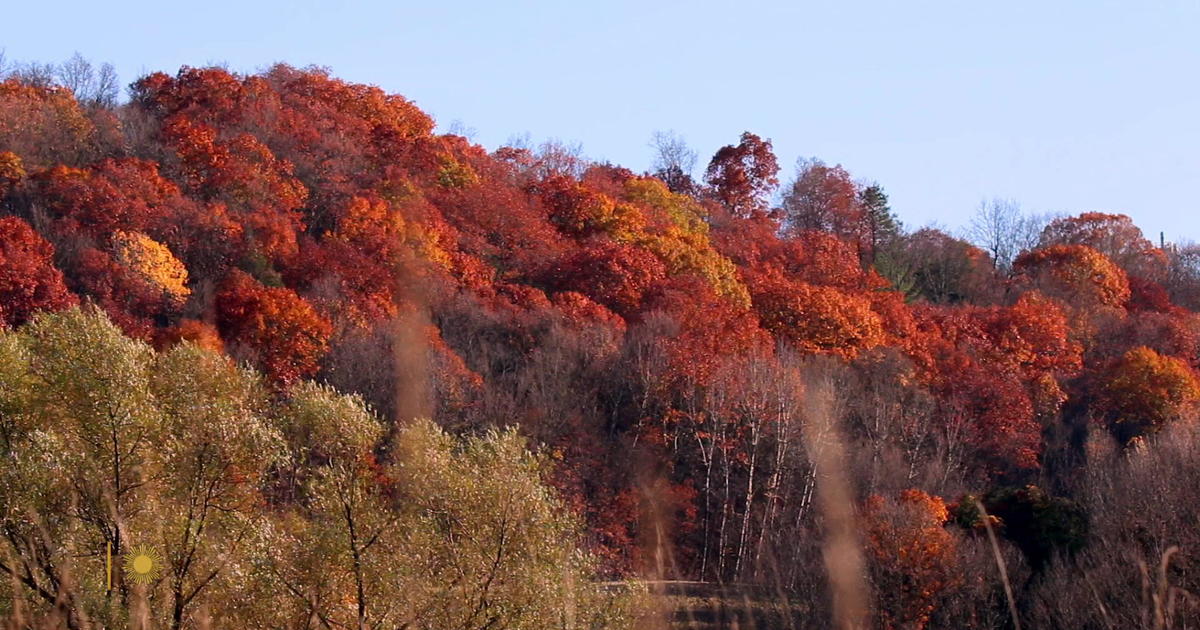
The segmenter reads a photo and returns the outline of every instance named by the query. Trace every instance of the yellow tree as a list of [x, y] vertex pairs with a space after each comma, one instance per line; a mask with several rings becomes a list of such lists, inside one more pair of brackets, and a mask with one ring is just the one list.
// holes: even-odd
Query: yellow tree
[[133, 271], [149, 284], [161, 290], [168, 300], [177, 306], [182, 304], [191, 293], [187, 286], [188, 276], [186, 268], [171, 252], [166, 246], [139, 232], [126, 232], [118, 231], [113, 236], [114, 255], [117, 261]]

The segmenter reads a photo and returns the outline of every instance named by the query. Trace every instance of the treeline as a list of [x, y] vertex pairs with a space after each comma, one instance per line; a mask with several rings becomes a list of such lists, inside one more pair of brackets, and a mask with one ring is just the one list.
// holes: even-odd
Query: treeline
[[69, 89], [16, 74], [0, 85], [0, 317], [19, 334], [36, 313], [92, 305], [129, 336], [169, 356], [205, 348], [263, 371], [269, 400], [282, 401], [309, 380], [360, 398], [383, 422], [370, 451], [381, 462], [395, 462], [421, 417], [458, 436], [513, 429], [547, 458], [540, 476], [584, 527], [583, 544], [600, 575], [761, 584], [805, 610], [796, 627], [827, 627], [833, 613], [822, 547], [830, 528], [829, 470], [836, 471], [853, 524], [870, 618], [883, 627], [1006, 627], [1014, 622], [997, 564], [1006, 566], [1016, 613], [1026, 625], [1085, 627], [1185, 627], [1196, 616], [1192, 506], [1186, 496], [1196, 485], [1192, 429], [1198, 395], [1200, 258], [1191, 246], [1156, 247], [1123, 215], [1093, 213], [1038, 221], [999, 201], [980, 208], [970, 242], [935, 229], [906, 230], [889, 209], [885, 190], [817, 160], [802, 161], [774, 207], [780, 172], [769, 141], [749, 132], [715, 154], [698, 182], [693, 152], [675, 136], [658, 135], [654, 173], [588, 162], [562, 144], [486, 150], [458, 136], [434, 134], [432, 119], [401, 97], [335, 79], [323, 71], [279, 66], [250, 77], [211, 67], [148, 75], [131, 85], [129, 103], [80, 102]]

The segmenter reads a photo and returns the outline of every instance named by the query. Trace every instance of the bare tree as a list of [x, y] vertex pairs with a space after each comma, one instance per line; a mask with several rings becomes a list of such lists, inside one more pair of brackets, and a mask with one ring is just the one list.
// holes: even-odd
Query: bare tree
[[1010, 199], [994, 198], [981, 201], [967, 229], [967, 236], [974, 244], [988, 252], [992, 257], [994, 264], [998, 269], [1009, 270], [1014, 259], [1023, 252], [1037, 246], [1043, 229], [1049, 218], [1041, 215], [1026, 215], [1016, 201]]
[[982, 200], [971, 221], [968, 231], [969, 237], [975, 244], [991, 254], [994, 265], [1001, 269], [1008, 269], [1016, 255], [1015, 233], [1022, 218], [1020, 207], [1015, 201], [997, 198], [988, 201]]
[[452, 135], [458, 135], [463, 137], [472, 142], [478, 134], [477, 129], [468, 125], [459, 119], [455, 119], [450, 125], [447, 132]]
[[651, 166], [653, 174], [663, 180], [673, 192], [690, 192], [695, 186], [692, 176], [697, 160], [697, 153], [689, 147], [683, 137], [673, 131], [655, 131], [649, 144], [656, 151]]
[[94, 86], [95, 90], [93, 94], [97, 105], [104, 107], [112, 107], [116, 105], [119, 95], [119, 78], [114, 67], [111, 63], [105, 62], [100, 67], [96, 76]]
[[15, 78], [27, 84], [45, 88], [58, 86], [70, 89], [79, 102], [87, 106], [101, 108], [112, 107], [117, 104], [119, 93], [119, 79], [113, 66], [109, 63], [105, 63], [96, 68], [78, 52], [74, 53], [71, 58], [59, 64], [28, 62], [30, 63], [14, 63], [7, 60], [4, 54], [0, 51], [0, 79]]
[[118, 82], [115, 70], [111, 64], [103, 63], [98, 70], [85, 58], [77, 52], [70, 58], [54, 67], [53, 74], [59, 84], [71, 90], [80, 102], [93, 107], [109, 107], [116, 104], [118, 93]]
[[80, 53], [76, 52], [73, 56], [56, 67], [55, 75], [61, 85], [71, 90], [78, 96], [90, 91], [94, 76], [94, 71], [91, 63], [84, 58]]
[[537, 156], [540, 169], [542, 175], [568, 175], [574, 177], [580, 177], [586, 169], [587, 163], [583, 156], [582, 144], [578, 142], [566, 143], [557, 139], [551, 139], [544, 142], [538, 147]]

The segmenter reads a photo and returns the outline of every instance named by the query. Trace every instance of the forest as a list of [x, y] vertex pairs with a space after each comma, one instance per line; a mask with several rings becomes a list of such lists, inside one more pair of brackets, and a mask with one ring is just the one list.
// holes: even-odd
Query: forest
[[[961, 235], [933, 227], [910, 229], [891, 211], [885, 188], [813, 157], [784, 172], [768, 138], [746, 131], [703, 163], [677, 134], [655, 134], [650, 173], [592, 161], [561, 141], [487, 148], [446, 132], [405, 97], [335, 78], [328, 70], [277, 65], [253, 75], [204, 66], [139, 77], [123, 99], [114, 72], [77, 57], [60, 65], [0, 64], [0, 459], [0, 616], [9, 628], [317, 628], [463, 630], [612, 628], [1155, 629], [1200, 627], [1200, 406], [1200, 247], [1147, 236], [1124, 214], [1030, 215], [1004, 199], [982, 202]], [[121, 565], [141, 553], [149, 565]]]

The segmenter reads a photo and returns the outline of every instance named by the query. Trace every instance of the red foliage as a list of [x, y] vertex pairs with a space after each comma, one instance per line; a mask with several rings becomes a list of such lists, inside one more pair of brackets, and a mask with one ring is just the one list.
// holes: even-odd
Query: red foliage
[[643, 297], [650, 288], [666, 278], [666, 269], [662, 262], [650, 252], [634, 246], [607, 241], [602, 241], [567, 255], [542, 274], [541, 281], [552, 291], [574, 291], [585, 295], [627, 319], [638, 312]]
[[613, 213], [613, 201], [606, 196], [590, 189], [573, 179], [563, 175], [553, 175], [531, 186], [532, 191], [537, 194], [549, 211], [549, 220], [564, 233], [577, 238], [584, 238], [601, 232], [604, 228], [604, 219]]
[[1135, 275], [1130, 275], [1128, 278], [1130, 290], [1130, 297], [1126, 306], [1131, 311], [1169, 312], [1172, 308], [1170, 297], [1162, 285]]
[[[97, 122], [66, 91], [0, 82], [0, 194], [4, 212], [33, 218], [43, 235], [16, 217], [0, 218], [0, 322], [19, 326], [35, 312], [76, 303], [67, 287], [104, 309], [127, 333], [163, 346], [187, 340], [252, 361], [278, 383], [315, 375], [333, 336], [349, 355], [368, 347], [391, 369], [419, 370], [433, 404], [411, 405], [457, 426], [538, 418], [538, 411], [519, 410], [525, 391], [546, 385], [543, 361], [578, 360], [590, 380], [548, 444], [562, 457], [555, 481], [590, 525], [597, 548], [614, 571], [637, 565], [641, 499], [627, 468], [631, 441], [664, 468], [659, 492], [687, 532], [697, 461], [725, 474], [728, 489], [721, 508], [751, 524], [777, 518], [795, 479], [764, 479], [763, 457], [785, 477], [800, 469], [782, 455], [789, 436], [754, 433], [767, 412], [745, 373], [771, 363], [766, 383], [794, 392], [807, 361], [785, 369], [774, 344], [849, 360], [848, 374], [869, 366], [863, 355], [913, 363], [885, 373], [915, 399], [945, 461], [971, 483], [1035, 472], [1041, 452], [1043, 427], [1052, 428], [1066, 399], [1085, 400], [1123, 436], [1139, 435], [1185, 414], [1200, 390], [1191, 371], [1200, 360], [1200, 322], [1173, 302], [1191, 271], [1181, 262], [1167, 278], [1158, 252], [1125, 216], [1091, 213], [1050, 223], [1039, 248], [1018, 258], [1012, 282], [1000, 278], [984, 251], [936, 229], [923, 229], [888, 240], [888, 261], [861, 254], [871, 222], [850, 173], [815, 161], [803, 166], [778, 213], [766, 212], [779, 170], [770, 142], [750, 133], [716, 153], [706, 172], [709, 187], [675, 195], [657, 180], [611, 165], [586, 165], [564, 150], [485, 149], [457, 136], [434, 136], [432, 119], [401, 97], [329, 77], [325, 72], [280, 66], [250, 77], [210, 67], [144, 77], [133, 86], [128, 147], [100, 152]], [[920, 627], [936, 595], [953, 584], [940, 500], [916, 491], [870, 501], [863, 515], [872, 551], [902, 602], [886, 623]], [[190, 298], [173, 302], [108, 253], [118, 232], [142, 234], [165, 247], [186, 266]], [[418, 322], [411, 365], [392, 366], [391, 324], [407, 316]], [[622, 374], [642, 349], [653, 374]], [[700, 451], [680, 437], [691, 420]], [[876, 261], [901, 292], [863, 261]], [[394, 372], [378, 379], [389, 392]]]
[[856, 247], [863, 244], [866, 226], [865, 222], [866, 214], [858, 199], [858, 187], [848, 172], [840, 166], [829, 167], [819, 160], [813, 160], [803, 164], [796, 178], [785, 195], [782, 207], [785, 225], [790, 232], [815, 231], [827, 232], [853, 243]]
[[873, 271], [865, 272], [860, 268], [858, 255], [853, 244], [826, 232], [809, 230], [797, 232], [786, 241], [779, 241], [765, 258], [768, 263], [777, 265], [788, 275], [812, 284], [849, 289], [873, 289], [885, 287], [888, 283]]
[[772, 352], [771, 338], [758, 324], [758, 320], [753, 311], [737, 307], [716, 294], [708, 283], [696, 276], [683, 276], [659, 287], [647, 301], [647, 308], [661, 311], [670, 316], [677, 327], [676, 333], [660, 341], [667, 355], [667, 381], [671, 384], [686, 382], [702, 385], [709, 384], [717, 367], [730, 358]]
[[779, 184], [777, 176], [779, 169], [770, 141], [749, 132], [743, 132], [739, 144], [724, 146], [716, 152], [709, 164], [706, 173], [706, 180], [713, 188], [717, 198], [734, 216], [744, 217], [765, 209], [766, 205], [765, 197]]
[[608, 325], [623, 331], [627, 323], [619, 316], [581, 293], [573, 291], [566, 291], [552, 294], [550, 299], [555, 308], [562, 312], [569, 322], [594, 322]]
[[1161, 354], [1178, 358], [1187, 361], [1194, 367], [1200, 367], [1200, 315], [1179, 309], [1169, 312], [1144, 311], [1131, 314], [1117, 338], [1124, 344], [1113, 344], [1118, 352], [1132, 347], [1145, 346]]
[[175, 185], [161, 178], [156, 163], [132, 159], [105, 160], [87, 169], [80, 169], [58, 166], [35, 175], [38, 199], [52, 215], [62, 221], [62, 230], [69, 232], [81, 231], [104, 238], [116, 231], [139, 231], [156, 235], [167, 230], [175, 206], [187, 203]]
[[0, 325], [17, 326], [26, 322], [38, 310], [60, 310], [76, 303], [76, 299], [64, 285], [62, 273], [53, 265], [53, 247], [21, 219], [14, 217], [0, 217]]
[[243, 132], [227, 140], [220, 140], [216, 129], [181, 118], [173, 118], [164, 125], [163, 138], [178, 154], [181, 166], [181, 175], [191, 191], [206, 200], [223, 202], [242, 220], [248, 235], [252, 237], [265, 254], [275, 260], [282, 260], [296, 252], [296, 233], [304, 228], [300, 209], [307, 199], [308, 191], [293, 175], [293, 167], [289, 162], [276, 158], [272, 152], [252, 135]]
[[224, 282], [216, 299], [217, 325], [226, 344], [232, 352], [252, 361], [274, 380], [285, 383], [314, 375], [318, 366], [318, 361], [327, 349], [331, 328], [329, 323], [317, 314], [310, 304], [288, 289], [264, 287], [246, 274], [234, 271]]
[[147, 341], [153, 340], [157, 324], [168, 320], [176, 313], [178, 305], [169, 300], [160, 287], [152, 285], [138, 273], [120, 264], [106, 251], [84, 246], [67, 264], [66, 269], [71, 288], [100, 306], [113, 321], [128, 335]]

